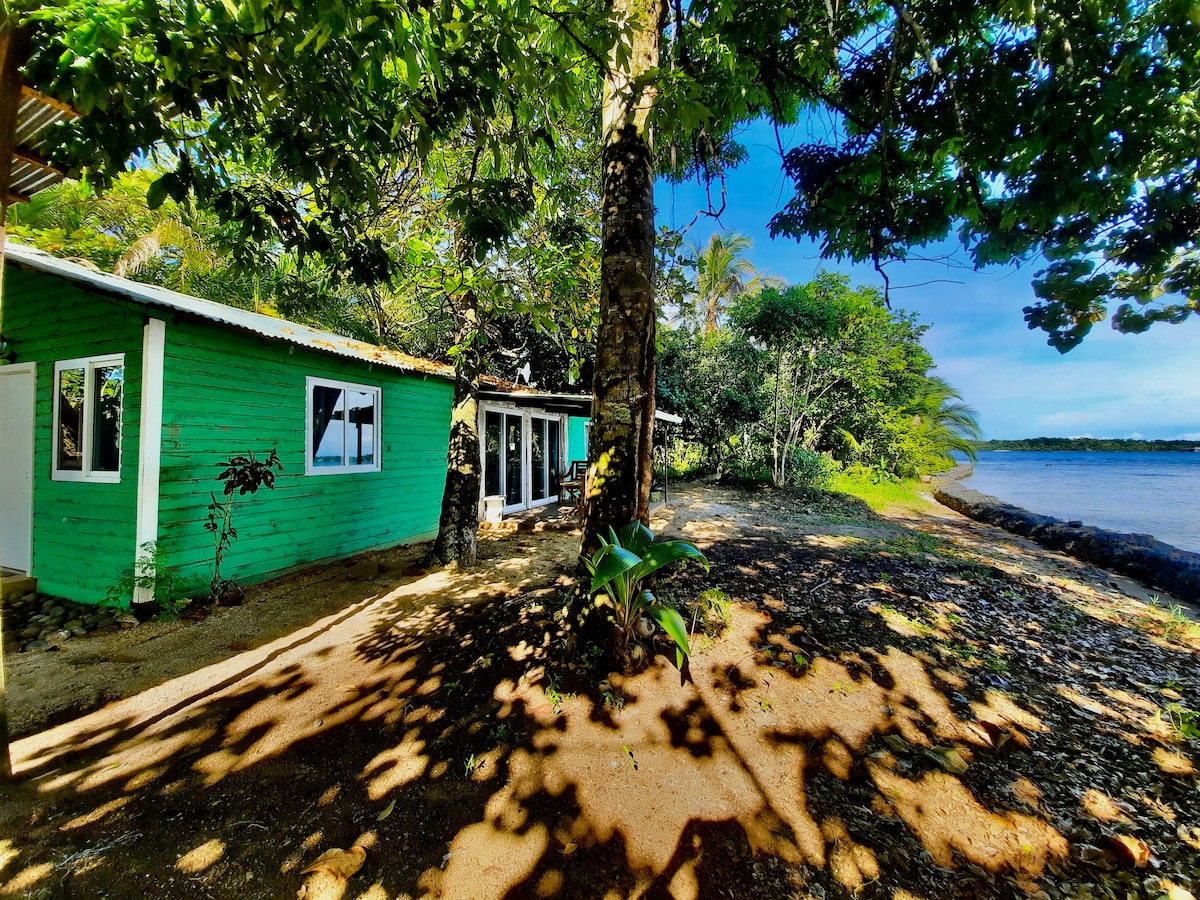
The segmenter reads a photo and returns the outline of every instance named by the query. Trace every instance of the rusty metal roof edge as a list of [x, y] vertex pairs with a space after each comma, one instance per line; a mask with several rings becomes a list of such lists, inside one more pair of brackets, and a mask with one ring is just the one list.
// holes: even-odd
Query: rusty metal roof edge
[[5, 258], [23, 266], [152, 306], [165, 308], [310, 349], [389, 367], [405, 372], [454, 379], [453, 367], [308, 326], [226, 305], [91, 269], [40, 250], [10, 241], [4, 247]]

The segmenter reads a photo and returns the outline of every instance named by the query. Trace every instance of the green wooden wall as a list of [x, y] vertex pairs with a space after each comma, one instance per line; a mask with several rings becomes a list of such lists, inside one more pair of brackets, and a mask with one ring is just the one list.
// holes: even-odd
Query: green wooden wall
[[[62, 279], [10, 266], [6, 266], [3, 332], [21, 362], [37, 362], [33, 513], [32, 574], [37, 578], [39, 591], [83, 602], [99, 602], [131, 572], [134, 562], [144, 314], [98, 294], [88, 292]], [[54, 361], [124, 352], [125, 379], [123, 402], [120, 481], [116, 484], [52, 480]]]
[[[440, 378], [405, 375], [393, 369], [321, 353], [182, 316], [167, 324], [158, 553], [185, 578], [208, 579], [213, 539], [203, 527], [211, 492], [220, 492], [221, 461], [248, 450], [261, 457], [276, 448], [284, 467], [273, 490], [239, 498], [233, 517], [239, 535], [222, 566], [222, 575], [247, 583], [310, 563], [428, 538], [436, 534], [445, 477], [452, 385]], [[306, 375], [382, 387], [382, 469], [378, 472], [305, 476]]]
[[585, 417], [569, 416], [567, 425], [568, 441], [568, 461], [587, 461], [587, 443], [585, 427], [590, 420]]

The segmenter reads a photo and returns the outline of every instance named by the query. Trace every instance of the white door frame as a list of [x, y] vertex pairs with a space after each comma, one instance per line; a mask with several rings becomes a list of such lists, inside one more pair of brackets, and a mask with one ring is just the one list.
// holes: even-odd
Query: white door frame
[[544, 419], [559, 428], [560, 457], [565, 446], [564, 416], [557, 413], [518, 407], [513, 403], [479, 403], [478, 432], [481, 436], [480, 445], [481, 485], [481, 501], [484, 495], [486, 476], [486, 417], [489, 412], [501, 414], [500, 496], [506, 497], [507, 477], [506, 452], [507, 417], [521, 417], [521, 447], [520, 476], [522, 484], [522, 503], [512, 505], [504, 504], [502, 510], [506, 514], [544, 506], [560, 500], [561, 491], [536, 501], [532, 500], [532, 422], [534, 418]]
[[[35, 469], [35, 451], [37, 382], [36, 363], [28, 362], [0, 366], [0, 377], [11, 376], [28, 376], [31, 386], [30, 426], [28, 436], [29, 467], [28, 500], [24, 522], [24, 528], [26, 548], [19, 558], [7, 553], [0, 561], [8, 568], [13, 568], [28, 574], [32, 572], [32, 557], [33, 543], [32, 538], [33, 516], [33, 477]], [[11, 466], [6, 464], [0, 468], [0, 478], [12, 471]]]

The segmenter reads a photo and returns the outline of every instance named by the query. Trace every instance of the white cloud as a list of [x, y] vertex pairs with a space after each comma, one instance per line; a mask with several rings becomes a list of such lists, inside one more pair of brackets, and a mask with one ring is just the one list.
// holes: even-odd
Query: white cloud
[[1133, 440], [1145, 440], [1144, 435], [1138, 432], [1133, 432], [1127, 435], [1126, 434], [1126, 439]]
[[1200, 441], [1200, 432], [1191, 432], [1178, 435], [1178, 439], [1189, 441]]

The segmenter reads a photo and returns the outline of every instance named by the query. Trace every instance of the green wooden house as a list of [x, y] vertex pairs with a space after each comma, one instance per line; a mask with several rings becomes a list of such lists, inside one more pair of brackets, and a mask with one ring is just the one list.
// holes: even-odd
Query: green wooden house
[[[277, 452], [284, 467], [273, 490], [263, 490], [237, 507], [238, 537], [221, 572], [247, 584], [320, 561], [431, 538], [437, 529], [445, 472], [454, 376], [449, 367], [311, 328], [109, 275], [11, 243], [6, 250], [0, 383], [0, 567], [36, 577], [38, 590], [81, 602], [149, 600], [145, 588], [132, 597], [134, 563], [154, 550], [159, 564], [184, 581], [203, 582], [211, 573], [212, 535], [203, 528], [222, 462], [234, 454]], [[583, 422], [564, 409], [545, 409], [529, 391], [509, 400], [499, 389], [490, 406], [521, 445], [505, 455], [506, 505], [511, 511], [555, 499], [559, 474], [583, 450]]]

